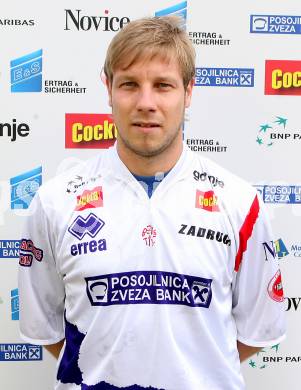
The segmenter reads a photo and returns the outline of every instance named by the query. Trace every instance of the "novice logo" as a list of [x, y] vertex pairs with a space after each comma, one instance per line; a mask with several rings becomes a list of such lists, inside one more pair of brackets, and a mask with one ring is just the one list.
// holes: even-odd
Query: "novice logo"
[[10, 63], [11, 88], [11, 92], [42, 92], [42, 49], [39, 50], [31, 53], [13, 60]]
[[66, 113], [65, 118], [65, 148], [76, 148], [80, 149], [89, 148], [106, 149], [110, 147], [115, 143], [117, 136], [117, 129], [110, 114], [82, 114]]
[[265, 95], [301, 95], [301, 61], [289, 60], [266, 60], [265, 65]]

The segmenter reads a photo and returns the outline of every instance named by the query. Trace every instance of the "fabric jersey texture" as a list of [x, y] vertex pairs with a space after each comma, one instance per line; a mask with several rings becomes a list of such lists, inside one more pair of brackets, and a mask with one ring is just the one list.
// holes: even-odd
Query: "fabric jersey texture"
[[119, 158], [114, 146], [96, 157], [49, 181], [41, 187], [31, 204], [20, 247], [19, 287], [20, 293], [20, 331], [24, 340], [34, 344], [53, 344], [65, 338], [65, 343], [60, 355], [55, 389], [124, 389], [128, 390], [149, 389], [180, 390], [242, 390], [244, 386], [236, 344], [238, 340], [248, 345], [262, 347], [279, 343], [284, 338], [283, 295], [277, 261], [266, 261], [262, 243], [273, 241], [265, 210], [254, 188], [211, 161], [184, 149], [179, 161], [157, 186], [150, 198]]

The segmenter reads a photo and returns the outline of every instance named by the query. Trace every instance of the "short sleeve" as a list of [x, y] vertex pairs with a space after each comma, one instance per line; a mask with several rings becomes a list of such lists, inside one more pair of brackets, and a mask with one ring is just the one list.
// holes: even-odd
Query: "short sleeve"
[[285, 327], [283, 290], [277, 255], [274, 244], [275, 240], [272, 234], [271, 228], [267, 212], [263, 203], [256, 195], [248, 213], [240, 229], [239, 238], [239, 246], [236, 258], [233, 286], [233, 306], [232, 311], [237, 327], [237, 339], [244, 344], [257, 347], [271, 346], [280, 343], [285, 337]]
[[63, 319], [65, 294], [62, 278], [58, 272], [56, 267], [54, 251], [53, 252], [54, 232], [42, 204], [39, 193], [38, 192], [31, 203], [29, 210], [29, 215], [26, 220], [20, 245], [19, 274], [18, 276], [19, 282], [20, 316], [20, 335], [27, 342], [44, 345], [56, 343], [64, 338], [64, 323]]

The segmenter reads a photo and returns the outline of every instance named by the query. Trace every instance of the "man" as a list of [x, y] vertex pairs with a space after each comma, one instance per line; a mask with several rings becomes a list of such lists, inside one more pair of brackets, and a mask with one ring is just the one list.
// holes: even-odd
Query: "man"
[[183, 147], [182, 130], [184, 111], [190, 104], [194, 80], [194, 51], [186, 33], [180, 29], [178, 18], [163, 17], [138, 20], [129, 24], [115, 36], [108, 50], [104, 68], [112, 113], [119, 132], [116, 146], [41, 187], [32, 204], [33, 216], [28, 219], [21, 245], [20, 260], [21, 334], [26, 341], [43, 345], [60, 359], [55, 389], [94, 389], [241, 390], [244, 386], [239, 363], [262, 347], [279, 343], [284, 337], [281, 276], [276, 262], [265, 262], [262, 244], [272, 239], [265, 211], [254, 188], [210, 161], [194, 154]]

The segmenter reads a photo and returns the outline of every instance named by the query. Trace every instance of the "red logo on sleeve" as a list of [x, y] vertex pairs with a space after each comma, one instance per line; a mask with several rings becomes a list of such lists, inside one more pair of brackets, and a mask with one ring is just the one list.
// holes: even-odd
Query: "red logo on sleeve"
[[81, 211], [90, 208], [94, 208], [103, 207], [103, 196], [102, 187], [98, 186], [91, 190], [85, 190], [81, 195], [77, 196], [77, 202], [75, 210], [77, 211]]
[[220, 210], [218, 204], [218, 199], [212, 190], [204, 192], [197, 190], [196, 191], [196, 199], [195, 206], [196, 208], [200, 208], [210, 212], [219, 212]]
[[268, 293], [270, 297], [271, 298], [275, 301], [278, 302], [282, 302], [284, 299], [283, 293], [283, 289], [280, 270], [279, 269], [270, 281], [268, 287]]

